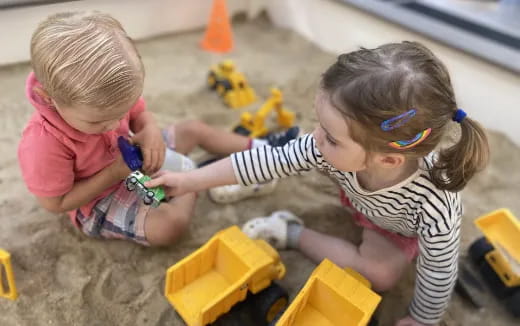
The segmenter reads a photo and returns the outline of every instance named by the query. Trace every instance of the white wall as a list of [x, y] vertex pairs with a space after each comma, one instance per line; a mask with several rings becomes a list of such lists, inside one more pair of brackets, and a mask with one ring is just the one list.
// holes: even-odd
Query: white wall
[[459, 104], [471, 116], [488, 128], [501, 131], [507, 135], [520, 146], [520, 76], [477, 58], [428, 39], [420, 35], [339, 2], [319, 0], [267, 0], [267, 6], [270, 17], [276, 25], [290, 28], [297, 31], [305, 37], [327, 51], [339, 53], [355, 50], [360, 46], [369, 47], [375, 47], [381, 44], [394, 41], [413, 40], [421, 42], [434, 51], [449, 68]]
[[[121, 22], [131, 37], [135, 39], [140, 39], [166, 33], [178, 32], [205, 27], [208, 21], [212, 0], [86, 0], [65, 3], [0, 10], [0, 65], [29, 61], [29, 50], [30, 38], [38, 23], [51, 14], [64, 11], [81, 10], [97, 10], [111, 14]], [[230, 15], [243, 11], [251, 15], [255, 15], [261, 10], [263, 1], [227, 0], [227, 7]]]
[[[338, 2], [323, 0], [227, 0], [230, 15], [244, 10], [252, 17], [265, 7], [276, 25], [293, 29], [325, 50], [336, 53], [356, 50], [359, 46], [372, 47], [388, 42], [406, 40], [417, 40], [427, 45], [443, 60], [450, 69], [459, 104], [463, 108], [473, 117], [489, 128], [504, 132], [520, 146], [520, 77], [510, 72], [472, 56], [430, 40], [403, 28]], [[129, 34], [134, 38], [139, 39], [160, 34], [203, 28], [207, 22], [212, 0], [87, 0], [65, 3], [0, 11], [0, 65], [29, 60], [29, 44], [31, 35], [37, 24], [51, 13], [67, 10], [97, 9], [111, 14], [123, 23]]]

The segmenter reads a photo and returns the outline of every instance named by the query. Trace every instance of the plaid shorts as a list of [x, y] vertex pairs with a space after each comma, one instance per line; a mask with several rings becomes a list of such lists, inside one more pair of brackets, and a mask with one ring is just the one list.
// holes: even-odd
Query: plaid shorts
[[87, 235], [93, 237], [111, 239], [120, 239], [131, 240], [143, 245], [150, 245], [146, 240], [144, 226], [147, 215], [150, 209], [150, 206], [145, 205], [137, 195], [135, 191], [128, 191], [123, 181], [117, 190], [99, 201], [94, 207], [89, 216], [84, 216], [78, 209], [76, 217], [78, 224], [83, 232]]

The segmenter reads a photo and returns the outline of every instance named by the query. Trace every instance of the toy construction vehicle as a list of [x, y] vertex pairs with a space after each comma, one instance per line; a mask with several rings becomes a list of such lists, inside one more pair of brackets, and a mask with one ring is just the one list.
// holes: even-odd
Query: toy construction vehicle
[[234, 62], [230, 60], [225, 60], [211, 68], [208, 77], [208, 84], [211, 89], [215, 89], [224, 100], [225, 104], [232, 108], [238, 108], [246, 106], [256, 101], [256, 96], [254, 90], [250, 87], [243, 74], [235, 70]]
[[[233, 306], [247, 298], [254, 310], [255, 319], [265, 325], [272, 321], [287, 306], [288, 300], [287, 292], [271, 281], [281, 279], [285, 274], [285, 268], [276, 250], [263, 240], [252, 240], [235, 225], [214, 235], [209, 241], [196, 251], [169, 268], [166, 276], [165, 295], [188, 326], [203, 326], [214, 322], [230, 310]], [[226, 322], [225, 326], [230, 326], [235, 324], [243, 326], [245, 324], [233, 322]]]
[[152, 188], [148, 188], [143, 184], [147, 181], [151, 180], [151, 178], [143, 174], [139, 171], [134, 171], [126, 178], [125, 182], [127, 190], [132, 191], [137, 191], [138, 196], [143, 200], [144, 205], [150, 205], [153, 207], [158, 207], [161, 201], [165, 196], [164, 190], [160, 187]]
[[262, 137], [268, 134], [269, 130], [265, 125], [265, 121], [270, 112], [274, 109], [277, 115], [277, 122], [280, 127], [287, 128], [293, 127], [295, 114], [283, 107], [283, 99], [282, 92], [276, 88], [271, 88], [271, 95], [269, 98], [256, 113], [244, 112], [241, 116], [240, 125], [235, 128], [234, 132], [248, 136], [253, 138]]
[[501, 300], [506, 308], [516, 317], [520, 317], [520, 223], [512, 214], [508, 209], [500, 209], [477, 219], [475, 222], [476, 226], [483, 232], [484, 236], [473, 243], [469, 249], [469, 255], [471, 259], [477, 266], [481, 275], [494, 294]]
[[165, 197], [165, 193], [163, 187], [148, 188], [143, 184], [151, 179], [150, 177], [145, 175], [138, 170], [142, 168], [143, 163], [143, 159], [141, 151], [138, 146], [131, 145], [126, 138], [120, 136], [118, 139], [118, 145], [123, 157], [124, 161], [133, 172], [126, 178], [125, 182], [127, 190], [132, 191], [137, 191], [138, 196], [142, 199], [145, 205], [150, 205], [156, 208]]
[[333, 326], [337, 325], [348, 326], [367, 326], [371, 321], [371, 317], [382, 298], [370, 289], [370, 283], [363, 276], [351, 269], [342, 269], [326, 258], [313, 272], [306, 284], [283, 314], [272, 322], [269, 326]]
[[14, 300], [18, 297], [17, 293], [14, 277], [10, 260], [10, 254], [6, 251], [0, 248], [0, 297], [5, 297], [9, 299]]

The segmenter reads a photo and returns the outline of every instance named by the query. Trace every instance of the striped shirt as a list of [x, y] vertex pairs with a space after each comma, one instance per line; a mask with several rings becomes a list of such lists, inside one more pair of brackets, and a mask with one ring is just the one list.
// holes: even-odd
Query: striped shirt
[[239, 183], [247, 185], [298, 174], [317, 168], [326, 172], [336, 179], [356, 209], [363, 214], [373, 223], [384, 229], [409, 237], [419, 237], [419, 256], [417, 260], [417, 274], [414, 296], [409, 308], [411, 316], [418, 321], [427, 324], [438, 323], [447, 307], [456, 279], [462, 209], [460, 194], [437, 189], [432, 182], [428, 169], [432, 167], [434, 157], [433, 153], [422, 159], [419, 169], [410, 177], [394, 186], [372, 192], [365, 191], [358, 183], [355, 173], [339, 171], [325, 161], [316, 146], [314, 138], [310, 133], [290, 142], [282, 147], [259, 147], [248, 151], [236, 153], [231, 156], [234, 172]]

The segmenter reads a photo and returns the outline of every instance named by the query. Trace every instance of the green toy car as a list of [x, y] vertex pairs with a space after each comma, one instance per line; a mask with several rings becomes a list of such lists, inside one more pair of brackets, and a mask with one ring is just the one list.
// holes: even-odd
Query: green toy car
[[134, 171], [127, 177], [125, 182], [127, 190], [132, 191], [137, 191], [138, 196], [142, 199], [145, 205], [149, 205], [153, 207], [158, 207], [160, 203], [165, 197], [165, 193], [162, 187], [148, 188], [143, 184], [147, 181], [151, 180], [150, 177], [143, 174], [139, 171]]

